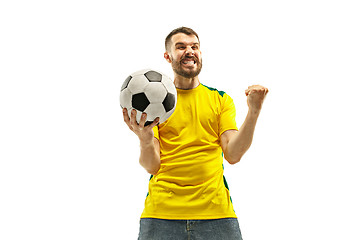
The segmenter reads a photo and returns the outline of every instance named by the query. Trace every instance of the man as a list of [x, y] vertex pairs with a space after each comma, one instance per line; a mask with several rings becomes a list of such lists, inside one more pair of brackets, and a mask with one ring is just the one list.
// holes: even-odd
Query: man
[[145, 208], [141, 217], [139, 239], [171, 240], [184, 239], [210, 239], [223, 240], [242, 239], [237, 217], [234, 211], [226, 181], [223, 175], [223, 155], [230, 164], [238, 163], [251, 144], [256, 123], [265, 97], [269, 89], [258, 85], [250, 86], [245, 92], [249, 109], [247, 116], [242, 126], [238, 130], [235, 121], [235, 109], [233, 101], [226, 93], [206, 86], [200, 83], [198, 76], [202, 67], [202, 61], [199, 38], [196, 32], [189, 28], [182, 27], [174, 30], [166, 37], [165, 44], [166, 51], [164, 57], [172, 66], [174, 73], [174, 83], [177, 89], [178, 98], [175, 111], [167, 121], [158, 126], [158, 118], [150, 125], [145, 127], [146, 113], [142, 114], [139, 124], [136, 123], [136, 110], [131, 111], [131, 118], [128, 117], [127, 110], [123, 110], [124, 120], [130, 129], [140, 138], [140, 163], [151, 175], [148, 195], [145, 201]]

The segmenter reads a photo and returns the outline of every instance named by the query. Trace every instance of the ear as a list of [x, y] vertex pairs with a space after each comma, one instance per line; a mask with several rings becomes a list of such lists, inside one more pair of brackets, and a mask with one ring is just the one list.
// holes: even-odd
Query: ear
[[165, 52], [164, 55], [165, 60], [170, 63], [172, 62], [170, 56], [168, 52]]

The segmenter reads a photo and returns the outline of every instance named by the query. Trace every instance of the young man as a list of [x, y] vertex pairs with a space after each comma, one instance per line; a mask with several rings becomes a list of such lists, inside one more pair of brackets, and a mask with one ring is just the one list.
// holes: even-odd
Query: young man
[[150, 125], [145, 127], [146, 114], [142, 115], [140, 122], [136, 123], [136, 110], [131, 111], [131, 118], [128, 117], [127, 110], [123, 110], [124, 120], [130, 129], [140, 138], [140, 164], [152, 175], [149, 184], [149, 192], [145, 202], [145, 208], [141, 217], [139, 239], [169, 240], [186, 239], [228, 240], [237, 239], [242, 239], [237, 217], [234, 211], [226, 181], [223, 175], [223, 155], [230, 164], [238, 163], [251, 144], [256, 123], [265, 97], [269, 89], [258, 85], [250, 86], [245, 92], [249, 109], [243, 125], [237, 130], [235, 119], [235, 109], [233, 101], [226, 93], [206, 86], [200, 83], [198, 76], [202, 67], [202, 61], [199, 38], [196, 32], [189, 28], [182, 27], [172, 31], [165, 40], [166, 51], [164, 57], [172, 66], [174, 73], [174, 83], [177, 89], [178, 100], [175, 111], [167, 121], [157, 126], [158, 118]]

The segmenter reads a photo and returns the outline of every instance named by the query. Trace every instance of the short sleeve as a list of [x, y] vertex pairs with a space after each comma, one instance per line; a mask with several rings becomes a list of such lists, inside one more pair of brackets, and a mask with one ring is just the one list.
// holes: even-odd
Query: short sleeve
[[220, 117], [219, 130], [219, 137], [223, 133], [228, 130], [238, 130], [236, 123], [236, 111], [234, 103], [231, 97], [225, 93], [223, 94], [222, 100]]

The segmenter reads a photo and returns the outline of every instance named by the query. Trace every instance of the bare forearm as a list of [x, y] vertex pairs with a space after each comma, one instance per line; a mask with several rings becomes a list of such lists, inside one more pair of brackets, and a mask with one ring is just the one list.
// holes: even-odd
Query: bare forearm
[[250, 147], [252, 142], [256, 124], [259, 115], [259, 111], [253, 111], [249, 110], [245, 120], [241, 127], [239, 129], [230, 140], [227, 147], [225, 155], [230, 163], [234, 164], [240, 161], [240, 160], [245, 153]]
[[160, 159], [159, 148], [157, 140], [152, 141], [154, 142], [148, 143], [144, 143], [140, 142], [140, 156], [139, 161], [141, 166], [145, 168], [150, 174], [155, 175], [158, 171], [160, 168]]
[[129, 129], [135, 133], [138, 137], [140, 141], [140, 156], [139, 161], [142, 166], [151, 174], [156, 174], [160, 168], [160, 145], [158, 140], [154, 137], [154, 133], [152, 129], [159, 123], [159, 118], [157, 118], [149, 125], [145, 127], [145, 122], [147, 117], [146, 113], [142, 113], [139, 125], [136, 121], [136, 110], [132, 108], [131, 115], [131, 119], [129, 118], [127, 109], [125, 107], [123, 110], [123, 115], [125, 123], [128, 125]]
[[225, 157], [229, 163], [234, 164], [240, 161], [240, 160], [245, 153], [250, 147], [252, 142], [256, 124], [258, 118], [261, 110], [264, 99], [268, 92], [268, 89], [260, 85], [252, 85], [244, 92], [247, 97], [247, 102], [249, 107], [249, 111], [243, 124], [237, 132], [229, 131], [229, 133], [223, 133], [224, 136], [221, 136], [221, 143], [224, 153]]

